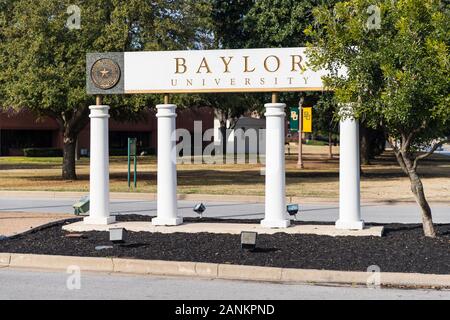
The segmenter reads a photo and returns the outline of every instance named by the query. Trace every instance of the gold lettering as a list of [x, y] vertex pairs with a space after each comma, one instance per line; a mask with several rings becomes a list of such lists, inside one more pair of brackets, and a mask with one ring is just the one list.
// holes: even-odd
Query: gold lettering
[[[186, 59], [182, 58], [175, 58], [176, 62], [176, 74], [182, 74], [186, 73], [187, 69], [186, 64]], [[181, 67], [183, 70], [184, 71], [180, 71]]]
[[[273, 56], [268, 56], [264, 61], [264, 67], [266, 71], [274, 73], [272, 72], [274, 72], [278, 71], [280, 67], [281, 62], [279, 58], [277, 56], [271, 55]], [[271, 58], [275, 58], [277, 62], [277, 66], [275, 70], [269, 70], [268, 64], [268, 60]]]
[[226, 57], [221, 57], [222, 62], [223, 60], [224, 66], [225, 68], [224, 73], [230, 73], [229, 68], [229, 66], [233, 57], [229, 57], [227, 62]]
[[244, 63], [245, 61], [244, 72], [246, 73], [250, 73], [255, 71], [257, 69], [253, 68], [251, 71], [249, 68], [249, 60], [248, 62], [249, 56], [244, 56]]
[[207, 73], [212, 73], [207, 62], [206, 58], [203, 58], [201, 63], [197, 71], [198, 74], [203, 72], [201, 72], [202, 69], [206, 69], [207, 71]]
[[[302, 56], [298, 55], [291, 55], [292, 59], [292, 70], [290, 71], [294, 72], [298, 71], [302, 71], [303, 68], [302, 63], [303, 59]], [[297, 67], [299, 68], [297, 71]]]

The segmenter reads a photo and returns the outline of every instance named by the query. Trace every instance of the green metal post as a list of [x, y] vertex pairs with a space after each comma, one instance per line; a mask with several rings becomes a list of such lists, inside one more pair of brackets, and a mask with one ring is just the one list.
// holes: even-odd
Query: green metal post
[[137, 186], [137, 157], [135, 154], [134, 159], [134, 187], [136, 190]]
[[132, 139], [128, 138], [128, 177], [127, 175], [128, 183], [128, 187], [130, 190], [131, 186], [131, 140]]

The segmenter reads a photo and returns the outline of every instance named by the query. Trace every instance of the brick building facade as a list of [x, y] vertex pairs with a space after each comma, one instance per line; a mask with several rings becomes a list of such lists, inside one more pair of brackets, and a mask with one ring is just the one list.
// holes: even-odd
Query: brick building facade
[[[32, 113], [28, 111], [23, 111], [16, 113], [9, 111], [4, 111], [0, 113], [0, 156], [22, 156], [24, 148], [63, 148], [63, 142], [62, 135], [55, 120], [50, 118], [38, 118]], [[110, 149], [115, 150], [126, 150], [128, 138], [137, 138], [139, 146], [143, 149], [156, 149], [157, 145], [157, 119], [154, 111], [148, 111], [143, 120], [136, 122], [120, 122], [110, 119]], [[203, 131], [214, 127], [214, 111], [210, 108], [189, 108], [191, 109], [178, 110], [177, 128], [183, 128], [193, 132], [194, 130], [194, 121], [202, 121]], [[78, 152], [82, 153], [89, 152], [90, 136], [90, 129], [88, 124], [80, 134], [78, 140]]]

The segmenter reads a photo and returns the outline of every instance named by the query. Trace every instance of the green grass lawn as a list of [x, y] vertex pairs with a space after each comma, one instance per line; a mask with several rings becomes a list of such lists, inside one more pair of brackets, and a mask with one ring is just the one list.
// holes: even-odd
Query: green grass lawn
[[0, 157], [0, 165], [2, 164], [23, 165], [31, 165], [35, 164], [48, 165], [58, 165], [62, 163], [62, 158], [60, 157], [40, 158], [20, 157]]
[[[178, 192], [186, 194], [256, 195], [265, 195], [265, 177], [261, 175], [262, 164], [226, 164], [222, 165], [200, 164], [183, 164], [177, 166], [178, 180]], [[0, 157], [0, 190], [78, 191], [87, 192], [89, 188], [89, 158], [83, 158], [77, 162], [77, 171], [78, 179], [74, 181], [66, 181], [61, 178], [62, 158]], [[316, 146], [304, 145], [305, 169], [299, 170], [297, 166], [297, 158], [295, 154], [286, 157], [286, 192], [288, 196], [298, 196], [304, 198], [338, 199], [339, 187], [339, 159], [337, 154], [333, 159], [328, 159], [328, 146]], [[394, 201], [403, 200], [414, 201], [408, 179], [401, 171], [392, 153], [388, 152], [370, 165], [362, 167], [361, 193], [363, 200], [375, 200]], [[423, 181], [428, 199], [438, 201], [447, 200], [450, 193], [450, 158], [436, 155], [422, 164], [419, 168]], [[155, 193], [157, 186], [157, 158], [153, 156], [138, 157], [138, 189], [130, 191]], [[128, 192], [127, 179], [127, 157], [115, 157], [110, 157], [110, 190], [114, 192]], [[334, 148], [335, 155], [339, 149]]]

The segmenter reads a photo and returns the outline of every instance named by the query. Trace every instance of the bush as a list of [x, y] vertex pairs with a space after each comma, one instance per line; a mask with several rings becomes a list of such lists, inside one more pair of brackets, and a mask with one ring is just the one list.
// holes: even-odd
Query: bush
[[23, 149], [24, 156], [27, 157], [62, 157], [64, 152], [60, 149], [56, 148], [25, 148], [27, 149]]
[[328, 145], [328, 142], [317, 140], [307, 140], [306, 143], [306, 145], [319, 146], [324, 146]]
[[109, 155], [112, 156], [127, 156], [127, 149], [110, 149], [109, 151]]

